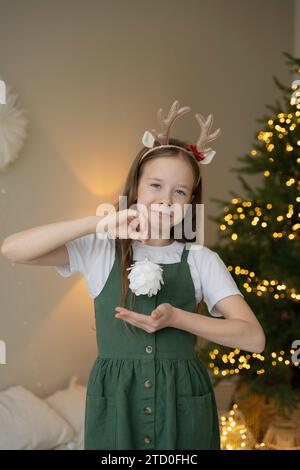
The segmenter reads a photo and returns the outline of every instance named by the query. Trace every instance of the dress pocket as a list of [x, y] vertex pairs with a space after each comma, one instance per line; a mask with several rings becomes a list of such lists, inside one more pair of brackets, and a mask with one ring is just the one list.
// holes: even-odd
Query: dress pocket
[[114, 450], [116, 446], [116, 404], [114, 400], [108, 397], [90, 394], [86, 394], [85, 417], [85, 424], [84, 447], [85, 450]]
[[213, 408], [214, 404], [211, 392], [205, 393], [207, 394], [196, 396], [178, 396], [176, 408], [177, 414], [177, 426], [176, 449], [181, 450], [206, 450], [211, 449], [212, 444], [213, 430], [214, 423], [213, 422], [214, 417]]

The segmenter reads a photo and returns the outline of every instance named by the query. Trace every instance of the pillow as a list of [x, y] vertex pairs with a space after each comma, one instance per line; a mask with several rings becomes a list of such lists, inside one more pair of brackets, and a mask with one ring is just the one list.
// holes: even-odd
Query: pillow
[[75, 441], [70, 441], [70, 442], [63, 444], [62, 444], [58, 446], [53, 448], [52, 450], [80, 450], [82, 449], [78, 449], [77, 444]]
[[54, 394], [46, 398], [47, 403], [69, 423], [75, 431], [75, 436], [74, 440], [76, 450], [83, 449], [84, 443], [83, 441], [84, 437], [84, 428], [85, 408], [86, 392], [88, 388], [75, 382], [79, 381], [77, 376], [73, 376], [70, 380], [68, 388], [56, 391]]
[[47, 402], [37, 397], [33, 393], [21, 386], [13, 386], [1, 392], [0, 393], [0, 450], [27, 450], [50, 449], [70, 441], [74, 436], [74, 431], [68, 422], [63, 419], [55, 410], [51, 408]]

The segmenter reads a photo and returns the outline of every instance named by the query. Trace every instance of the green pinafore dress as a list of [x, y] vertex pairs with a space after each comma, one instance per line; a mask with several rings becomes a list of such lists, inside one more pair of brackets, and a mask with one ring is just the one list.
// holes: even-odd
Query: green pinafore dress
[[[129, 324], [130, 332], [125, 327], [125, 321], [115, 317], [115, 307], [121, 306], [121, 283], [120, 254], [116, 243], [116, 250], [114, 263], [104, 287], [98, 296], [94, 299], [96, 330], [98, 353], [89, 375], [85, 408], [85, 423], [84, 446], [85, 450], [185, 450], [220, 449], [220, 438], [217, 409], [213, 388], [206, 368], [197, 356], [195, 350], [195, 336], [189, 332], [171, 327], [167, 327], [152, 333]], [[134, 311], [148, 316], [160, 304], [169, 303], [176, 307], [196, 314], [196, 305], [194, 285], [187, 260], [188, 250], [185, 244], [180, 262], [169, 264], [159, 263], [162, 268], [164, 284], [155, 296], [149, 297], [145, 295], [134, 296]], [[126, 299], [126, 308], [130, 308], [129, 298], [133, 295], [129, 287]]]

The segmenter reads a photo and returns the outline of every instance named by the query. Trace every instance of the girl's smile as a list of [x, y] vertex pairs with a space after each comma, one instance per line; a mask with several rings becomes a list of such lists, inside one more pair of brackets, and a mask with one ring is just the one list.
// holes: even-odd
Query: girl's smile
[[152, 210], [150, 211], [152, 212], [156, 215], [157, 214], [159, 214], [159, 218], [172, 218], [173, 216], [174, 215], [167, 212]]

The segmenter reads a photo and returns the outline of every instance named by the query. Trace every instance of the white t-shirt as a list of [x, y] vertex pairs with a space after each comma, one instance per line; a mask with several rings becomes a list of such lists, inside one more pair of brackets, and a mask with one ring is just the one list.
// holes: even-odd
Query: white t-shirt
[[[70, 241], [66, 243], [69, 256], [69, 264], [64, 266], [56, 266], [55, 268], [60, 275], [66, 277], [79, 273], [85, 278], [90, 296], [94, 299], [99, 295], [105, 284], [113, 265], [115, 257], [115, 239], [106, 237], [102, 239], [98, 238], [97, 234], [89, 234]], [[215, 317], [224, 317], [214, 306], [220, 300], [228, 296], [237, 294], [244, 297], [224, 263], [217, 253], [205, 246], [194, 243], [189, 243], [187, 262], [188, 262], [195, 289], [195, 299], [197, 303], [203, 299], [207, 306], [210, 314]], [[143, 244], [136, 240], [132, 240], [133, 256], [133, 261], [144, 260], [146, 255], [151, 262], [166, 264], [179, 263], [184, 246], [184, 244], [175, 240], [170, 245], [158, 247]]]

